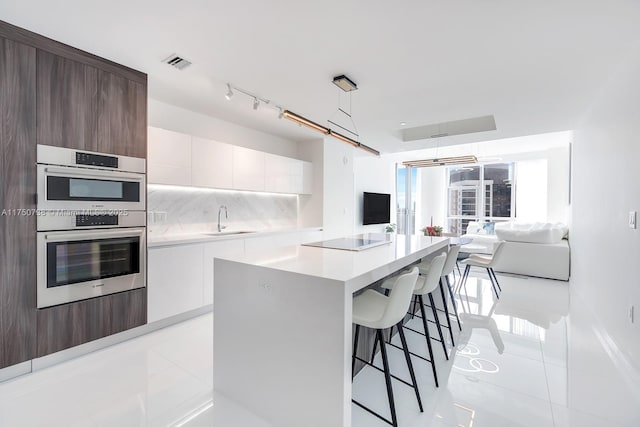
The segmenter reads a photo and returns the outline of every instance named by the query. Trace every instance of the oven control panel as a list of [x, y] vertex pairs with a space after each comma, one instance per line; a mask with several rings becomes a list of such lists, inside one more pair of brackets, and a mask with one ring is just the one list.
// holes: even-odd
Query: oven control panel
[[76, 152], [76, 164], [80, 165], [84, 165], [106, 167], [118, 169], [118, 157], [95, 154], [80, 152]]
[[118, 215], [76, 215], [76, 226], [79, 227], [112, 226], [118, 226]]

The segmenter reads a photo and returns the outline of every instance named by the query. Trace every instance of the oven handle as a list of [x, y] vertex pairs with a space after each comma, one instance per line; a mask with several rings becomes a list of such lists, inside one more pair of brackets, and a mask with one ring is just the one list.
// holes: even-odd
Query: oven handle
[[116, 237], [133, 237], [142, 236], [145, 230], [137, 230], [133, 231], [106, 231], [103, 233], [98, 232], [90, 233], [74, 233], [64, 234], [46, 235], [44, 236], [45, 240], [75, 240], [98, 239]]
[[56, 175], [86, 178], [90, 177], [104, 180], [106, 178], [113, 177], [124, 178], [133, 180], [138, 181], [142, 181], [143, 177], [136, 174], [129, 174], [122, 172], [113, 172], [109, 171], [97, 173], [80, 171], [71, 171], [67, 168], [46, 167], [44, 171], [49, 174], [56, 174]]

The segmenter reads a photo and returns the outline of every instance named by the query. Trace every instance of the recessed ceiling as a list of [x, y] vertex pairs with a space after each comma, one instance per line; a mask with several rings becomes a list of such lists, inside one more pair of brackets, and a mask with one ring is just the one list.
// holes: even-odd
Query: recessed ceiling
[[[217, 1], [115, 0], [108, 2], [23, 0], [0, 3], [0, 19], [148, 73], [149, 94], [152, 98], [294, 140], [317, 138], [316, 134], [278, 118], [278, 111], [263, 105], [254, 112], [251, 98], [238, 96], [225, 100], [228, 82], [324, 125], [338, 107], [340, 90], [332, 82], [333, 77], [345, 73], [359, 85], [352, 95], [352, 115], [362, 142], [386, 153], [434, 146], [432, 138], [403, 143], [401, 121], [412, 127], [494, 114], [497, 127], [495, 131], [439, 138], [442, 145], [574, 129], [610, 73], [640, 38], [640, 2], [580, 0], [524, 2], [485, 0], [379, 2], [326, 0], [317, 2], [247, 0], [242, 2]], [[160, 62], [176, 51], [194, 64], [180, 71]]]

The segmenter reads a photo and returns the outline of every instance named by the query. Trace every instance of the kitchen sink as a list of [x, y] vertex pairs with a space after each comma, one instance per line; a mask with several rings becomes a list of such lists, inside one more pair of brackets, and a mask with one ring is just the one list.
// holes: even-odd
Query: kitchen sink
[[220, 236], [231, 235], [244, 234], [255, 233], [255, 231], [239, 230], [241, 231], [226, 231], [216, 232], [202, 233], [209, 236]]

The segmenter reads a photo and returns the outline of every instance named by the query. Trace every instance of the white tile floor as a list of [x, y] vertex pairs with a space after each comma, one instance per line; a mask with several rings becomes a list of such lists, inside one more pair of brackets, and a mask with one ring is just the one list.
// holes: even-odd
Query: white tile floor
[[[514, 426], [557, 427], [608, 427], [640, 425], [640, 412], [636, 395], [629, 391], [633, 386], [592, 344], [589, 314], [573, 311], [581, 305], [573, 304], [569, 313], [569, 285], [562, 282], [499, 275], [503, 290], [499, 301], [494, 300], [487, 277], [480, 270], [471, 276], [458, 301], [464, 328], [455, 334], [456, 346], [449, 345], [452, 360], [446, 361], [439, 343], [433, 343], [441, 387], [435, 388], [429, 366], [422, 360], [413, 358], [424, 406], [424, 413], [419, 412], [412, 389], [394, 381], [400, 426], [405, 427], [510, 427]], [[101, 426], [272, 427], [212, 391], [213, 341], [212, 333], [213, 317], [209, 314], [59, 365], [0, 384], [0, 426]], [[388, 411], [383, 376], [378, 372], [366, 367], [354, 380], [354, 395], [362, 402], [386, 415]], [[353, 427], [372, 427], [388, 425], [353, 405]], [[389, 347], [392, 371], [401, 377], [409, 378], [402, 353]], [[426, 355], [425, 338], [407, 331], [409, 346], [414, 352]]]

